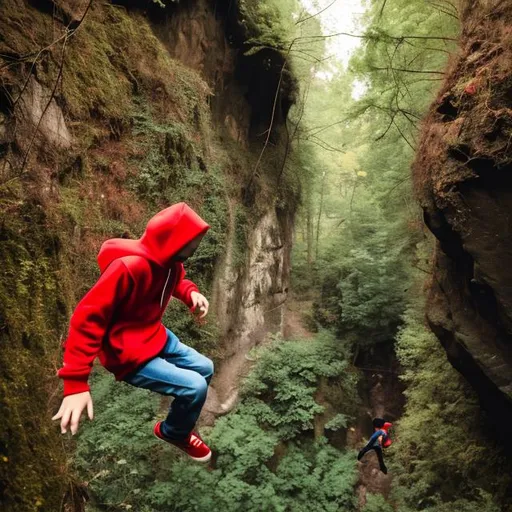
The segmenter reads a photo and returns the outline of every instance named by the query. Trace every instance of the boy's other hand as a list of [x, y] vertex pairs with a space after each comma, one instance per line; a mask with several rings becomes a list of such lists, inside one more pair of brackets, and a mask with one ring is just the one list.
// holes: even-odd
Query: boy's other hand
[[91, 421], [93, 418], [93, 404], [91, 395], [89, 391], [66, 396], [63, 400], [59, 410], [56, 415], [52, 417], [52, 420], [56, 420], [60, 419], [61, 433], [66, 433], [69, 424], [72, 435], [77, 433], [80, 418], [85, 408], [87, 408], [88, 417]]
[[207, 299], [200, 293], [193, 291], [191, 293], [192, 307], [192, 311], [195, 311], [197, 307], [201, 313], [199, 316], [200, 319], [204, 318], [207, 315], [209, 307], [209, 303]]

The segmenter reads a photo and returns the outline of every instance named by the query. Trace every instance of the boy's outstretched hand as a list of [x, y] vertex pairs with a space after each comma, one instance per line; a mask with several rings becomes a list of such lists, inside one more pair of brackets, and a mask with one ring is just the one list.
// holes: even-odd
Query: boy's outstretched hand
[[207, 299], [200, 293], [195, 291], [191, 292], [192, 307], [192, 311], [195, 311], [197, 307], [201, 313], [199, 316], [200, 319], [204, 318], [208, 313], [209, 303]]
[[66, 433], [68, 425], [70, 425], [70, 430], [73, 435], [77, 432], [80, 418], [85, 408], [87, 408], [88, 417], [91, 421], [93, 418], [93, 404], [91, 395], [89, 391], [65, 396], [59, 410], [52, 420], [56, 420], [61, 419], [61, 433]]

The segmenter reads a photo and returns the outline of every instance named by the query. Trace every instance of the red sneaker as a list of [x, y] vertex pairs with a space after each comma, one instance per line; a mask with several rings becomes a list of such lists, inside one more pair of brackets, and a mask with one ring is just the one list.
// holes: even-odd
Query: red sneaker
[[158, 438], [177, 447], [184, 452], [191, 458], [196, 461], [203, 462], [208, 462], [211, 457], [211, 450], [204, 442], [197, 433], [193, 432], [190, 434], [188, 438], [182, 441], [176, 441], [165, 438], [161, 430], [161, 420], [154, 425], [154, 435]]

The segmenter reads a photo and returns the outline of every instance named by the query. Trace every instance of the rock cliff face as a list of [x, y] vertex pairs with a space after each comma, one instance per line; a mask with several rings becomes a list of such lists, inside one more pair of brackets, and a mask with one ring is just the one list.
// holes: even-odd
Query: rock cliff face
[[[297, 196], [282, 193], [282, 168], [287, 142], [284, 122], [293, 101], [295, 86], [279, 52], [267, 49], [246, 56], [247, 25], [243, 24], [238, 2], [197, 0], [170, 4], [164, 9], [149, 1], [120, 0], [102, 4], [65, 0], [34, 2], [7, 0], [0, 5], [0, 52], [2, 60], [0, 94], [0, 251], [4, 268], [0, 284], [0, 379], [0, 399], [7, 412], [0, 417], [0, 498], [7, 510], [56, 510], [64, 506], [83, 509], [82, 493], [65, 462], [66, 455], [57, 429], [49, 420], [61, 396], [55, 373], [61, 362], [60, 340], [65, 336], [71, 311], [97, 277], [95, 254], [104, 238], [139, 235], [146, 219], [159, 207], [182, 199], [191, 203], [212, 225], [196, 275], [205, 290], [210, 290], [212, 308], [220, 336], [212, 343], [220, 356], [204, 419], [211, 421], [234, 405], [239, 375], [243, 372], [249, 350], [264, 339], [267, 332], [281, 329], [282, 305], [287, 293], [292, 226]], [[256, 172], [255, 167], [272, 116], [271, 142]], [[191, 322], [181, 329], [196, 329], [187, 341], [194, 343], [202, 334]], [[185, 316], [182, 311], [166, 319], [172, 324]]]
[[[275, 199], [257, 195], [253, 200], [259, 203], [258, 220], [251, 225], [246, 235], [246, 247], [241, 261], [236, 261], [236, 198], [230, 202], [226, 249], [218, 264], [214, 280], [212, 306], [219, 321], [223, 358], [217, 368], [203, 416], [204, 420], [211, 423], [216, 415], [226, 413], [236, 402], [239, 377], [243, 373], [249, 351], [263, 340], [267, 332], [279, 332], [288, 288], [289, 262], [292, 239], [293, 210], [280, 210], [275, 208]], [[222, 138], [230, 139], [246, 151], [263, 139], [257, 135], [269, 127], [274, 97], [278, 88], [282, 57], [276, 52], [263, 52], [250, 56], [244, 56], [246, 30], [240, 22], [240, 13], [236, 2], [210, 2], [206, 0], [195, 0], [163, 12], [153, 11], [152, 17], [156, 33], [172, 56], [200, 73], [213, 92], [210, 102], [213, 119]], [[275, 140], [282, 138], [281, 130], [290, 106], [289, 86], [285, 85], [274, 119]]]
[[479, 394], [482, 405], [495, 420], [496, 428], [503, 431], [510, 428], [512, 420], [512, 239], [512, 155], [510, 143], [512, 135], [512, 36], [510, 30], [512, 19], [512, 1], [470, 1], [463, 2], [460, 53], [447, 72], [447, 79], [425, 122], [420, 147], [414, 166], [414, 177], [419, 198], [424, 211], [425, 222], [437, 239], [433, 276], [427, 314], [429, 323], [445, 348], [450, 361], [468, 380]]
[[204, 414], [205, 421], [211, 422], [214, 416], [228, 412], [236, 402], [239, 379], [247, 364], [247, 356], [250, 350], [261, 342], [268, 332], [281, 332], [284, 306], [288, 291], [289, 263], [291, 244], [292, 218], [279, 219], [274, 210], [270, 210], [256, 225], [249, 236], [248, 249], [244, 265], [239, 269], [233, 268], [232, 253], [228, 247], [225, 260], [221, 262], [215, 288], [214, 303], [221, 327], [224, 355], [211, 386]]

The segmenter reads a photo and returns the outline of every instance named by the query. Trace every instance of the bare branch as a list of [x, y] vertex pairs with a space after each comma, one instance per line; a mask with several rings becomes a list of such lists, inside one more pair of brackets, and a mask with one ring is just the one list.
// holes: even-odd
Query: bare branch
[[396, 127], [399, 133], [404, 140], [409, 146], [413, 151], [416, 151], [415, 147], [411, 144], [407, 138], [403, 133], [400, 128], [394, 120], [393, 122], [394, 126]]
[[407, 176], [407, 177], [401, 180], [392, 187], [386, 192], [384, 193], [382, 197], [386, 197], [397, 188], [404, 183], [409, 180], [410, 180], [410, 176]]
[[331, 3], [324, 8], [313, 15], [311, 15], [303, 19], [299, 19], [296, 23], [296, 25], [298, 25], [315, 17], [326, 11], [328, 9], [335, 3], [337, 2], [337, 0], [333, 0]]
[[322, 127], [315, 127], [310, 128], [307, 130], [305, 131], [312, 131], [317, 129], [318, 128], [318, 131], [313, 132], [311, 135], [316, 135], [326, 130], [327, 129], [345, 122], [349, 119], [346, 118], [341, 120]]
[[320, 138], [319, 141], [313, 139], [307, 138], [300, 138], [296, 139], [299, 141], [303, 141], [312, 143], [320, 147], [325, 150], [330, 152], [334, 152], [343, 153], [343, 151], [339, 149], [331, 147], [324, 145], [323, 141]]
[[[68, 25], [64, 34], [48, 46], [44, 48], [37, 53], [21, 92], [13, 103], [12, 108], [16, 105], [28, 85], [32, 72], [37, 61], [42, 52], [47, 50], [59, 41], [63, 40], [60, 63], [58, 73], [48, 101], [43, 110], [31, 138], [30, 142], [23, 158], [22, 164], [15, 177], [10, 179], [3, 183], [4, 184], [17, 178], [23, 174], [32, 147], [39, 130], [42, 120], [55, 96], [59, 84], [61, 79], [64, 65], [66, 45], [70, 37], [72, 37], [80, 27], [90, 9], [93, 0], [89, 0], [88, 4], [81, 18], [78, 22], [71, 21]], [[70, 29], [70, 28], [73, 23], [74, 27]]]
[[340, 149], [333, 146], [315, 135], [311, 135], [311, 136], [305, 139], [306, 140], [315, 141], [319, 144], [323, 144], [329, 151], [344, 153], [344, 151]]
[[[26, 79], [20, 93], [14, 102], [12, 108], [17, 104], [27, 87], [35, 66], [39, 58], [43, 53], [48, 51], [56, 44], [64, 39], [67, 39], [73, 35], [78, 29], [81, 25], [91, 6], [93, 0], [90, 0], [81, 18], [73, 29], [70, 30], [69, 28], [72, 22], [66, 27], [64, 34], [45, 47], [36, 52], [32, 52], [31, 54], [27, 54], [18, 60], [27, 60], [30, 56], [35, 55], [35, 58], [29, 71]], [[0, 69], [1, 69], [7, 65], [3, 65]]]
[[269, 127], [267, 131], [267, 136], [257, 161], [254, 168], [251, 173], [246, 189], [245, 195], [247, 200], [248, 193], [255, 177], [262, 159], [264, 153], [269, 143], [274, 121], [278, 97], [279, 97], [280, 90], [284, 72], [290, 52], [292, 48], [293, 42], [289, 46], [288, 52], [284, 59], [281, 69], [278, 82], [275, 93], [271, 115], [270, 123]]
[[396, 112], [391, 116], [390, 117], [390, 121], [385, 131], [379, 136], [375, 139], [374, 138], [375, 142], [376, 142], [384, 138], [393, 124], [395, 118], [397, 113]]
[[334, 54], [328, 56], [321, 59], [303, 50], [296, 49], [292, 49], [291, 52], [303, 54], [309, 57], [314, 61], [318, 63], [320, 63], [324, 62], [333, 58]]
[[458, 12], [458, 10], [456, 6], [448, 0], [436, 0], [436, 1], [441, 3], [444, 4], [444, 7], [453, 9], [453, 11]]
[[412, 265], [413, 267], [427, 274], [432, 275], [433, 273], [433, 272], [426, 270], [417, 265], [413, 264]]
[[[291, 144], [291, 143], [295, 137], [305, 111], [305, 107], [307, 100], [314, 73], [311, 73], [307, 86], [304, 92], [300, 113], [299, 119], [295, 125], [291, 138], [289, 137], [288, 130], [287, 132], [288, 136], [283, 161], [280, 172], [278, 178], [278, 186], [279, 186], [286, 164]], [[286, 128], [287, 128], [286, 122], [285, 124]]]
[[[301, 42], [302, 40], [315, 39], [326, 39], [341, 36], [345, 36], [363, 39], [376, 39], [378, 34], [355, 34], [344, 32], [339, 32], [333, 34], [314, 36], [302, 36], [293, 40], [296, 42]], [[387, 38], [391, 40], [406, 40], [411, 39], [428, 40], [432, 40], [449, 41], [456, 42], [459, 40], [455, 38], [436, 36], [394, 36], [386, 34], [382, 34], [382, 39]]]
[[424, 74], [432, 74], [445, 75], [445, 73], [440, 71], [430, 70], [412, 70], [404, 68], [400, 68], [380, 67], [373, 66], [369, 69], [371, 69], [375, 71], [394, 71], [411, 73]]
[[68, 39], [68, 37], [66, 37], [63, 42], [61, 57], [61, 60], [57, 77], [55, 81], [54, 86], [51, 92], [50, 97], [41, 115], [34, 131], [28, 147], [25, 153], [23, 161], [20, 169], [19, 174], [23, 173], [25, 166], [28, 160], [28, 157], [34, 142], [39, 130], [42, 120], [46, 113], [50, 105], [53, 100], [59, 83], [62, 75], [63, 66], [64, 64], [65, 50]]
[[[435, 3], [431, 1], [426, 2], [429, 4], [437, 10], [442, 13], [452, 17], [458, 20], [460, 20], [459, 19], [458, 15], [457, 15], [452, 12], [447, 11], [445, 6], [441, 5], [442, 4]], [[448, 3], [453, 8], [455, 9], [453, 5]]]
[[379, 18], [381, 18], [387, 2], [387, 0], [384, 0], [384, 1], [379, 14]]

